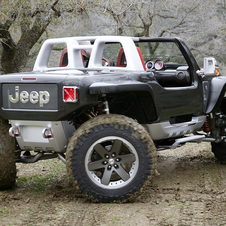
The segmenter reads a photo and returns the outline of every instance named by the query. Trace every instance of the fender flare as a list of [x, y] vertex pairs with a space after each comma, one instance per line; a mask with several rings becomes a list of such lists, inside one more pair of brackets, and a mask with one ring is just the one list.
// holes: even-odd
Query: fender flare
[[[89, 93], [92, 94], [98, 95], [99, 94], [116, 94], [130, 92], [137, 92], [141, 91], [150, 94], [150, 101], [148, 105], [145, 109], [145, 113], [148, 119], [147, 122], [155, 121], [158, 120], [159, 115], [157, 106], [156, 105], [154, 92], [152, 88], [149, 84], [140, 82], [138, 81], [133, 81], [129, 80], [131, 81], [124, 81], [121, 83], [101, 82], [96, 82], [90, 85], [89, 89]], [[156, 119], [150, 119], [147, 115], [151, 115], [151, 111], [155, 116], [153, 117]]]
[[226, 77], [220, 76], [222, 77], [217, 77], [213, 78], [210, 82], [209, 95], [209, 99], [208, 104], [206, 109], [206, 113], [208, 114], [218, 109], [219, 108], [222, 101], [224, 97], [226, 90]]
[[152, 87], [150, 85], [136, 81], [130, 81], [126, 82], [119, 83], [101, 82], [96, 82], [90, 85], [89, 89], [89, 93], [92, 94], [102, 94], [117, 93], [133, 91], [146, 91], [150, 93], [151, 93], [152, 97], [154, 97], [154, 95]]

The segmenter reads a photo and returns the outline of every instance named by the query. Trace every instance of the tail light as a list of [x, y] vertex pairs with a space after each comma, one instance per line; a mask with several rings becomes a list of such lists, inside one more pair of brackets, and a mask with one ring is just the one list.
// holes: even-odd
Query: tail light
[[19, 137], [20, 135], [19, 127], [18, 126], [14, 126], [10, 128], [9, 131], [9, 135], [13, 137]]
[[74, 86], [64, 86], [63, 89], [63, 101], [66, 102], [77, 102], [78, 100], [78, 87]]

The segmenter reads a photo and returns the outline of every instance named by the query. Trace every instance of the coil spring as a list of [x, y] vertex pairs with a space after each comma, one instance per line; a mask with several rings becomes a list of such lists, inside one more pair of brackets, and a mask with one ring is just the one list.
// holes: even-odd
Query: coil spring
[[97, 104], [97, 111], [98, 115], [102, 115], [103, 113], [102, 101], [98, 101]]
[[203, 128], [204, 133], [205, 132], [209, 132], [211, 130], [210, 125], [209, 118], [207, 115]]

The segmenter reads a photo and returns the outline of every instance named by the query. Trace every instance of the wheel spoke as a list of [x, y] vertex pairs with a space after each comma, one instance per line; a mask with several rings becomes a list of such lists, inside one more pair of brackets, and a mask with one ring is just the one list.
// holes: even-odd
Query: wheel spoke
[[138, 163], [135, 162], [138, 161], [138, 156], [136, 150], [130, 142], [122, 138], [115, 136], [110, 136], [101, 138], [95, 142], [95, 144], [90, 147], [87, 153], [85, 162], [86, 166], [86, 171], [89, 176], [95, 184], [102, 188], [108, 187], [109, 189], [114, 187], [119, 188], [124, 186], [130, 182], [136, 175], [138, 167]]
[[111, 170], [109, 170], [105, 169], [104, 172], [101, 182], [102, 184], [107, 185], [109, 184], [111, 177], [113, 171]]
[[109, 154], [105, 148], [100, 144], [98, 144], [100, 143], [96, 144], [94, 148], [97, 153], [103, 158], [105, 158], [105, 155], [108, 154]]
[[88, 163], [88, 169], [91, 171], [99, 169], [104, 167], [102, 163], [103, 161], [104, 160], [100, 160], [96, 161]]
[[111, 153], [116, 153], [114, 154], [118, 155], [121, 149], [122, 143], [123, 142], [119, 140], [115, 140], [111, 150]]
[[121, 155], [119, 156], [121, 160], [120, 163], [134, 162], [136, 159], [134, 154], [133, 153], [129, 153], [131, 154]]
[[118, 166], [120, 167], [117, 169], [115, 169], [115, 172], [120, 176], [123, 181], [127, 181], [130, 177], [129, 175], [122, 166]]

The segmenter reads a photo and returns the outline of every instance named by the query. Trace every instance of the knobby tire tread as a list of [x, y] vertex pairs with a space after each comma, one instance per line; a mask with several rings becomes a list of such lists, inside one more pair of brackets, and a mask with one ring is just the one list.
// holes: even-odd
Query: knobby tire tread
[[212, 151], [217, 159], [223, 164], [226, 164], [226, 144], [225, 142], [221, 142], [219, 143], [211, 143], [212, 149]]
[[[111, 114], [107, 115], [102, 115], [92, 119], [83, 124], [79, 129], [75, 131], [69, 142], [66, 155], [66, 162], [68, 174], [70, 179], [76, 187], [93, 199], [93, 201], [104, 202], [121, 201], [125, 201], [129, 200], [138, 195], [141, 189], [143, 184], [154, 175], [156, 167], [157, 162], [157, 158], [156, 149], [154, 144], [150, 136], [144, 128], [143, 126], [136, 122], [132, 119], [122, 115], [116, 115]], [[79, 152], [82, 148], [83, 144], [85, 143], [89, 136], [94, 134], [101, 130], [103, 130], [107, 127], [111, 127], [120, 130], [126, 130], [130, 132], [136, 139], [140, 140], [147, 145], [147, 151], [146, 156], [149, 160], [150, 164], [142, 176], [142, 181], [138, 187], [133, 187], [125, 194], [120, 196], [114, 195], [113, 197], [109, 196], [104, 196], [100, 194], [95, 193], [92, 189], [85, 186], [83, 180], [79, 179], [79, 174], [76, 169], [77, 165], [73, 165], [72, 160], [78, 158]], [[78, 163], [83, 165], [83, 162]]]
[[10, 125], [9, 127], [8, 121], [0, 117], [0, 190], [5, 190], [11, 188], [15, 185], [16, 175], [16, 165], [15, 146], [13, 140], [13, 139], [9, 134], [8, 130], [9, 132]]

